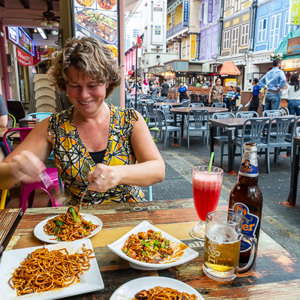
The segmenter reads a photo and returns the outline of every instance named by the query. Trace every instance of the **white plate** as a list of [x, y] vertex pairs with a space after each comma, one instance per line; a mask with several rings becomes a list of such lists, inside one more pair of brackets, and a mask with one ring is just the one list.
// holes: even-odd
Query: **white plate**
[[[42, 221], [38, 224], [36, 226], [34, 229], [34, 235], [39, 239], [47, 243], [63, 243], [66, 241], [58, 241], [55, 236], [51, 236], [45, 233], [44, 228], [48, 220], [52, 219], [58, 216], [59, 215], [55, 215]], [[93, 215], [89, 214], [80, 213], [83, 219], [84, 219], [89, 222], [90, 220], [94, 225], [98, 225], [100, 226], [93, 231], [92, 230], [91, 235], [90, 235], [85, 238], [79, 239], [82, 240], [88, 239], [91, 237], [97, 234], [102, 228], [103, 223], [102, 222], [99, 218]]]
[[[77, 295], [103, 289], [104, 285], [99, 269], [96, 258], [92, 258], [90, 261], [90, 269], [80, 276], [80, 282], [71, 286], [50, 291], [42, 292], [19, 296], [17, 296], [16, 291], [9, 286], [8, 281], [11, 278], [14, 271], [27, 256], [29, 254], [33, 251], [43, 246], [38, 247], [34, 247], [8, 251], [4, 252], [1, 260], [0, 271], [0, 280], [1, 294], [0, 298], [7, 300], [16, 299], [20, 300], [27, 299], [62, 299], [70, 296]], [[82, 252], [82, 245], [85, 244], [85, 247], [89, 249], [93, 249], [91, 242], [88, 238], [87, 240], [79, 240], [67, 243], [67, 242], [57, 245], [46, 245], [45, 247], [52, 250], [55, 249], [67, 248], [69, 253], [78, 252]]]
[[179, 265], [187, 262], [197, 257], [200, 254], [188, 247], [182, 251], [184, 251], [183, 255], [178, 258], [178, 260], [170, 262], [163, 262], [158, 264], [141, 262], [136, 260], [129, 257], [121, 250], [129, 236], [132, 234], [136, 234], [139, 232], [146, 232], [150, 229], [161, 232], [163, 237], [178, 245], [182, 243], [181, 241], [168, 234], [146, 221], [143, 221], [114, 243], [108, 245], [108, 248], [113, 252], [122, 258], [129, 261], [131, 267], [136, 269], [145, 270], [158, 270], [165, 269]]
[[142, 277], [128, 282], [124, 284], [116, 290], [110, 298], [110, 300], [130, 300], [134, 298], [135, 294], [144, 289], [147, 290], [156, 286], [167, 287], [175, 289], [181, 292], [185, 292], [190, 294], [194, 294], [198, 297], [197, 300], [203, 300], [203, 298], [195, 289], [188, 285], [182, 282], [175, 279], [164, 277]]

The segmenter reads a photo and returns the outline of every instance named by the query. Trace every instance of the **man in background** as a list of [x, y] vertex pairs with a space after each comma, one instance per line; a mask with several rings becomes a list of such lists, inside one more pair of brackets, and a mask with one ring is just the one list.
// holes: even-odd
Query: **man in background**
[[162, 97], [166, 97], [168, 96], [168, 92], [169, 86], [166, 79], [164, 79], [164, 81], [161, 86], [162, 90], [161, 91], [161, 95]]
[[285, 86], [286, 82], [286, 77], [284, 73], [280, 68], [281, 68], [281, 60], [276, 58], [273, 62], [273, 68], [269, 71], [268, 71], [264, 77], [260, 80], [259, 85], [263, 87], [267, 86], [267, 90], [265, 98], [265, 110], [278, 110], [280, 106], [281, 97], [280, 94], [280, 90]]

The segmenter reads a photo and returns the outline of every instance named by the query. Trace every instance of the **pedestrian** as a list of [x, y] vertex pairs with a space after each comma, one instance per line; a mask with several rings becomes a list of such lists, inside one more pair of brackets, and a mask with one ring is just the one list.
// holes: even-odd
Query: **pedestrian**
[[265, 110], [277, 110], [279, 109], [281, 100], [280, 91], [285, 85], [286, 81], [286, 77], [284, 73], [280, 68], [281, 68], [281, 60], [277, 58], [273, 62], [273, 68], [269, 71], [262, 78], [259, 82], [259, 85], [263, 87], [267, 86], [267, 90], [265, 98]]
[[142, 94], [144, 95], [148, 95], [149, 93], [149, 86], [146, 79], [143, 80], [142, 89]]
[[254, 78], [252, 81], [253, 88], [252, 93], [252, 97], [249, 102], [250, 102], [249, 109], [247, 110], [251, 111], [255, 111], [257, 112], [259, 105], [259, 96], [261, 88], [261, 86], [257, 83], [259, 82], [258, 78]]
[[164, 79], [164, 81], [161, 86], [162, 90], [161, 88], [161, 95], [162, 97], [166, 97], [168, 96], [169, 84], [168, 84], [166, 79]]
[[152, 87], [152, 99], [158, 97], [159, 91], [159, 87], [157, 82], [155, 81], [154, 80]]
[[300, 114], [300, 84], [299, 86], [300, 77], [298, 73], [296, 73], [291, 76], [290, 81], [288, 87], [288, 106], [289, 114], [299, 116]]
[[201, 80], [198, 80], [195, 85], [196, 87], [200, 87], [201, 86], [200, 81]]
[[218, 78], [215, 80], [215, 84], [211, 87], [209, 94], [209, 104], [214, 103], [223, 103], [223, 94], [224, 90], [222, 85], [221, 84], [221, 80], [222, 79]]
[[179, 101], [181, 102], [185, 99], [189, 99], [188, 95], [187, 94], [187, 87], [183, 85], [185, 84], [182, 82], [181, 82], [178, 90], [179, 96]]
[[233, 97], [233, 99], [231, 103], [232, 106], [239, 106], [241, 103], [241, 89], [240, 87], [236, 87], [236, 91]]
[[144, 192], [138, 187], [152, 185], [163, 180], [165, 175], [165, 166], [162, 158], [154, 142], [147, 125], [140, 113], [131, 108], [123, 108], [115, 106], [105, 101], [119, 85], [121, 80], [120, 70], [109, 48], [98, 40], [90, 37], [83, 37], [70, 39], [62, 50], [56, 57], [50, 70], [50, 77], [60, 90], [66, 91], [72, 106], [68, 109], [58, 113], [54, 113], [48, 118], [38, 123], [20, 145], [0, 163], [0, 189], [7, 189], [13, 187], [16, 183], [21, 181], [26, 183], [40, 180], [39, 176], [46, 168], [44, 162], [53, 150], [54, 160], [66, 191], [72, 199], [71, 204], [78, 204], [83, 195], [84, 201], [92, 204], [145, 201]]
[[235, 95], [235, 92], [233, 90], [233, 86], [229, 86], [228, 92], [227, 93], [223, 100], [223, 102], [227, 105], [225, 106], [229, 109], [231, 105], [232, 105], [234, 104], [230, 102], [233, 100], [233, 99]]

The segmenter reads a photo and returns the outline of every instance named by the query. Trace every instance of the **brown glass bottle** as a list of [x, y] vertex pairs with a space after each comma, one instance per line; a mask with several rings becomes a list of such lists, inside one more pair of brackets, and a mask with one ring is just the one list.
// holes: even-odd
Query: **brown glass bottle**
[[[258, 243], [261, 220], [263, 198], [262, 193], [258, 185], [258, 176], [257, 153], [257, 146], [253, 143], [246, 143], [244, 149], [244, 153], [239, 172], [237, 184], [233, 188], [230, 194], [229, 201], [229, 210], [232, 210], [241, 215], [242, 219], [242, 228], [243, 234], [257, 239]], [[240, 262], [244, 263], [248, 262], [250, 254], [250, 246], [251, 245], [242, 240], [240, 254]], [[255, 260], [256, 258], [256, 253], [255, 254]]]

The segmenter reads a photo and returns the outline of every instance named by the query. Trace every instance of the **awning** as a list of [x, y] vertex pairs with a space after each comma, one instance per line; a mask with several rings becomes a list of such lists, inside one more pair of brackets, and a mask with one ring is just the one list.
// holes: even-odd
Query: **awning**
[[241, 74], [239, 70], [235, 64], [231, 61], [225, 61], [222, 65], [218, 67], [218, 71], [219, 75], [225, 75], [236, 76]]
[[300, 35], [300, 29], [296, 29], [298, 30], [291, 31], [287, 36], [281, 43], [275, 52], [275, 57], [277, 57], [279, 53], [281, 57], [282, 54], [282, 58], [285, 59], [294, 58], [298, 58], [300, 57], [299, 50], [299, 40], [297, 40], [297, 36], [299, 39]]

